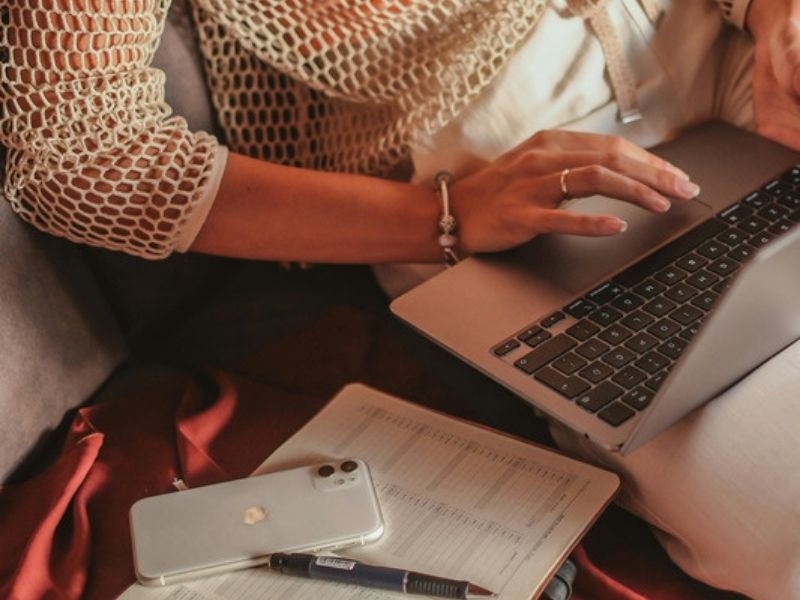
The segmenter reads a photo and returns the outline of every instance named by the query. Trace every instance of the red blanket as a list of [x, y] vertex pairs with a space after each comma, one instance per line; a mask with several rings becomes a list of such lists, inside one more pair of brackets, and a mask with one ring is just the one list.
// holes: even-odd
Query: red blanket
[[[182, 477], [190, 487], [247, 475], [324, 404], [345, 382], [360, 380], [386, 391], [420, 401], [435, 408], [468, 417], [470, 411], [436, 384], [393, 338], [384, 325], [356, 311], [336, 311], [315, 326], [287, 341], [271, 344], [240, 361], [235, 372], [218, 370], [202, 375], [183, 369], [139, 367], [117, 376], [101, 396], [102, 402], [81, 410], [73, 422], [61, 456], [47, 471], [26, 483], [0, 488], [0, 597], [18, 599], [61, 598], [112, 599], [134, 581], [127, 514], [132, 503], [141, 497], [169, 491], [174, 477]], [[575, 598], [581, 600], [631, 600], [636, 599], [729, 600], [735, 596], [710, 590], [680, 573], [669, 561], [643, 524], [619, 510], [611, 507], [575, 553], [579, 570]], [[319, 341], [346, 335], [347, 344], [332, 354], [330, 345]]]

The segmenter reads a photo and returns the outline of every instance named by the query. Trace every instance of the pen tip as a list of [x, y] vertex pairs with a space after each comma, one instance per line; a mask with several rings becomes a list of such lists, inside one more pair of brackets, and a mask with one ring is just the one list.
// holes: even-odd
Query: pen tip
[[474, 584], [470, 583], [467, 588], [466, 598], [471, 599], [496, 598], [498, 595], [495, 593]]

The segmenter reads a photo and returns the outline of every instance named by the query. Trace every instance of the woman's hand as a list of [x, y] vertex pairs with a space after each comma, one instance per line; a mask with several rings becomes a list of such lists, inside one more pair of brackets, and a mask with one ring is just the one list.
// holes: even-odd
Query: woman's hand
[[761, 134], [800, 151], [800, 0], [753, 0], [747, 16], [747, 27], [753, 36], [755, 44], [755, 61], [753, 77], [753, 98], [757, 131]]
[[667, 197], [690, 199], [699, 194], [699, 187], [683, 172], [669, 163], [619, 137], [559, 131], [543, 131], [477, 172], [455, 182], [452, 187], [453, 209], [459, 225], [459, 246], [464, 253], [499, 251], [521, 244], [541, 233], [562, 233], [592, 236], [612, 235], [625, 231], [627, 224], [616, 217], [579, 214], [557, 208], [565, 198], [561, 186], [561, 172], [570, 168], [565, 180], [571, 199], [600, 194], [633, 203], [654, 212], [666, 212], [671, 205]]

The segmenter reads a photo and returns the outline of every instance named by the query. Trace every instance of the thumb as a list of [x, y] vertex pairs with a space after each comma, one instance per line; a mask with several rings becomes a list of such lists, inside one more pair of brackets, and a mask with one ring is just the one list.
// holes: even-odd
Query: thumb
[[795, 95], [800, 99], [800, 64], [795, 65], [792, 80], [792, 89]]

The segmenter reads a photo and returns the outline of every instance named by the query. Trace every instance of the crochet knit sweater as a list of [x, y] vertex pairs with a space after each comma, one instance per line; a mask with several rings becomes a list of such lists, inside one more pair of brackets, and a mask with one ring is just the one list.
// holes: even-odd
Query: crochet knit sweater
[[[13, 0], [1, 0], [0, 141], [8, 150], [3, 191], [16, 212], [37, 228], [76, 241], [156, 259], [189, 247], [219, 187], [228, 147], [257, 158], [305, 168], [383, 175], [404, 157], [414, 132], [432, 133], [454, 117], [485, 89], [534, 27], [548, 0], [339, 0], [328, 2], [305, 0], [190, 0], [207, 77], [226, 146], [205, 132], [190, 132], [184, 120], [174, 115], [164, 99], [164, 73], [149, 66], [164, 26], [169, 0]], [[741, 26], [748, 0], [717, 0], [728, 18]], [[588, 18], [601, 13], [605, 0], [575, 0], [575, 13]]]

